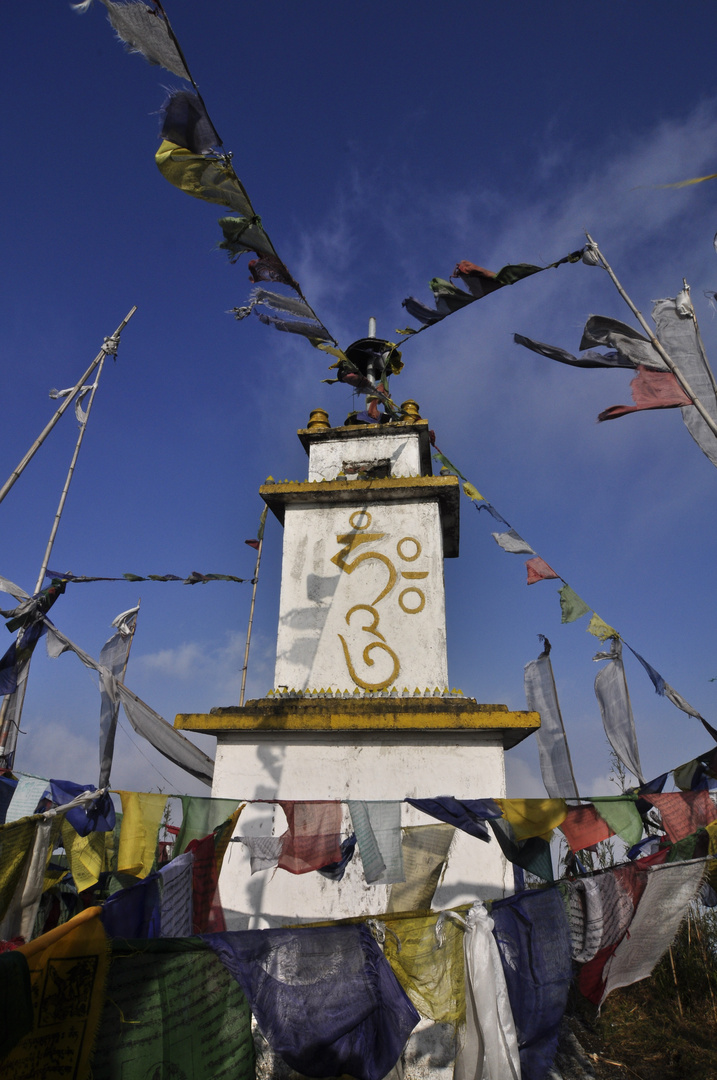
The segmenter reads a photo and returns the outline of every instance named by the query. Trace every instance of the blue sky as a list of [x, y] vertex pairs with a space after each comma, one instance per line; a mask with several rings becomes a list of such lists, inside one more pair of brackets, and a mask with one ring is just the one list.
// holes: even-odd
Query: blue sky
[[[465, 258], [495, 270], [509, 262], [549, 262], [582, 245], [586, 228], [597, 239], [641, 311], [689, 283], [709, 356], [717, 360], [717, 325], [702, 290], [717, 288], [715, 182], [673, 191], [651, 185], [717, 171], [717, 93], [712, 76], [715, 17], [711, 6], [602, 3], [488, 6], [277, 4], [167, 2], [166, 7], [217, 129], [275, 245], [328, 327], [344, 346], [365, 333], [370, 315], [385, 338], [410, 322], [400, 304], [409, 293], [429, 301], [428, 282]], [[133, 303], [139, 308], [102, 380], [51, 565], [80, 574], [219, 572], [251, 577], [254, 555], [242, 541], [256, 533], [264, 477], [303, 479], [307, 462], [295, 433], [319, 405], [339, 424], [354, 405], [349, 388], [323, 385], [328, 361], [309, 345], [249, 319], [237, 324], [226, 312], [249, 296], [248, 270], [215, 250], [221, 209], [190, 199], [167, 184], [154, 165], [162, 100], [181, 80], [128, 54], [115, 40], [100, 2], [80, 17], [62, 0], [10, 7], [4, 14], [6, 168], [3, 174], [3, 419], [0, 436], [4, 480], [53, 412], [48, 390], [72, 385]], [[715, 470], [693, 443], [675, 409], [596, 425], [598, 411], [629, 400], [629, 372], [573, 371], [513, 345], [514, 331], [575, 350], [589, 313], [632, 318], [603, 271], [580, 265], [561, 267], [488, 297], [408, 343], [393, 396], [418, 400], [444, 451], [538, 552], [690, 702], [717, 723], [714, 599]], [[450, 682], [480, 701], [524, 708], [522, 669], [547, 633], [581, 792], [606, 793], [609, 758], [593, 688], [597, 643], [581, 622], [561, 627], [556, 581], [526, 587], [523, 560], [495, 546], [492, 520], [464, 499], [460, 559], [446, 561]], [[166, 718], [237, 702], [250, 585], [115, 584], [71, 585], [54, 610], [57, 626], [96, 657], [114, 616], [143, 598], [127, 683]], [[37, 650], [16, 761], [20, 769], [87, 782], [96, 780], [99, 697], [89, 673], [70, 655], [52, 662]], [[69, 412], [4, 502], [0, 572], [30, 590], [35, 580], [77, 429]], [[702, 726], [657, 697], [636, 661], [625, 661], [645, 774], [668, 770], [710, 746]], [[248, 690], [260, 697], [272, 684], [281, 551], [281, 527], [269, 519]], [[146, 746], [119, 734], [113, 782], [137, 789], [204, 790]], [[507, 755], [510, 794], [542, 794], [533, 740]]]

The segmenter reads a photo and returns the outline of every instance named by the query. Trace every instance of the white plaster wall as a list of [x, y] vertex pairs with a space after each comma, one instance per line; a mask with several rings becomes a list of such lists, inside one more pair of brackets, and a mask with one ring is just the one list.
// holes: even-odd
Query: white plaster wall
[[[447, 666], [442, 535], [437, 501], [359, 504], [286, 508], [275, 686], [299, 689], [369, 689], [396, 686], [400, 689], [446, 688], [448, 679]], [[343, 550], [346, 570], [331, 561]], [[391, 581], [391, 589], [382, 596]]]
[[344, 462], [375, 461], [388, 458], [391, 462], [391, 477], [420, 476], [419, 436], [415, 433], [383, 435], [374, 434], [369, 437], [316, 442], [310, 446], [308, 481], [335, 480], [342, 470]]
[[[479, 745], [473, 733], [404, 733], [398, 735], [372, 732], [343, 734], [223, 736], [218, 740], [213, 791], [215, 797], [245, 799], [340, 799], [389, 800], [450, 794], [460, 798], [504, 797], [505, 791], [503, 751], [499, 743], [484, 735]], [[336, 919], [387, 910], [389, 886], [365, 884], [359, 855], [350, 863], [342, 883], [330, 881], [316, 873], [295, 876], [277, 868], [251, 875], [248, 848], [233, 841], [225, 859], [220, 882], [222, 900], [231, 929], [281, 925], [288, 922]], [[434, 900], [434, 909], [501, 896], [512, 890], [512, 874], [494, 838], [488, 844], [457, 830], [450, 850], [447, 868]], [[273, 804], [249, 804], [240, 817], [235, 835], [281, 835], [287, 827], [282, 809]], [[436, 820], [405, 804], [402, 808], [402, 826], [437, 824]], [[344, 806], [343, 837], [351, 833], [350, 815]]]

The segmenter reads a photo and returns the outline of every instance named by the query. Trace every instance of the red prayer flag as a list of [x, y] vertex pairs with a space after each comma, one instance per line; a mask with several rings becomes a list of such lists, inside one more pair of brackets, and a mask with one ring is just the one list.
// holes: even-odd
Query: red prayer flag
[[662, 794], [646, 794], [640, 796], [657, 808], [661, 815], [664, 829], [670, 841], [675, 843], [717, 819], [717, 808], [707, 790], [686, 792], [678, 792]]
[[260, 541], [256, 539], [248, 539], [243, 542], [251, 547], [257, 550], [260, 545]]
[[288, 830], [283, 836], [283, 847], [277, 866], [292, 873], [299, 874], [322, 868], [341, 859], [340, 838], [342, 807], [339, 801], [291, 802], [279, 801], [288, 821]]
[[526, 561], [527, 575], [527, 584], [530, 585], [540, 580], [549, 579], [557, 579], [560, 577], [541, 557], [537, 556]]
[[577, 806], [569, 807], [567, 816], [559, 827], [564, 834], [572, 851], [576, 852], [591, 847], [615, 834], [591, 804]]
[[655, 371], [638, 365], [637, 374], [630, 383], [634, 406], [614, 406], [600, 413], [598, 417], [598, 422], [615, 418], [632, 412], [655, 409], [682, 407], [693, 403], [684, 391], [674, 375], [670, 372]]

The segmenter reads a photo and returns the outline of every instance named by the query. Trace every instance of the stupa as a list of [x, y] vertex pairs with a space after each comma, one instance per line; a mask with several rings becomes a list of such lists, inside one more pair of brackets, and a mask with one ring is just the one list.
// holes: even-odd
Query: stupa
[[[467, 800], [505, 795], [504, 752], [540, 727], [537, 712], [510, 712], [505, 705], [481, 704], [448, 685], [443, 559], [458, 557], [460, 484], [456, 476], [433, 476], [428, 425], [414, 401], [405, 401], [398, 420], [369, 424], [350, 422], [333, 428], [324, 409], [313, 410], [307, 427], [297, 433], [308, 455], [307, 480], [263, 485], [259, 493], [284, 527], [280, 606], [274, 685], [266, 696], [239, 707], [216, 707], [207, 714], [179, 714], [174, 726], [217, 736], [217, 748], [212, 797], [251, 799], [238, 821], [237, 836], [280, 836], [286, 829], [285, 813], [275, 801], [342, 800], [345, 836], [352, 832], [348, 801], [402, 803], [397, 809], [403, 829], [437, 823], [402, 800], [448, 795]], [[388, 909], [395, 883], [366, 884], [360, 857], [353, 859], [339, 883], [316, 873], [297, 875], [269, 869], [251, 876], [247, 847], [233, 842], [225, 860], [219, 887], [229, 930], [379, 913]], [[456, 829], [433, 906], [439, 908], [512, 892], [513, 872], [495, 841], [486, 844]]]

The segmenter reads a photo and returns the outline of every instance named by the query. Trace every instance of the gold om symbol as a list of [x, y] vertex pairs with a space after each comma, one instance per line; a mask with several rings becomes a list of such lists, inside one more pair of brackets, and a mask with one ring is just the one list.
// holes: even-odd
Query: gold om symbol
[[[348, 520], [353, 532], [337, 535], [337, 542], [343, 546], [331, 560], [340, 570], [350, 574], [360, 565], [369, 560], [376, 560], [384, 564], [388, 571], [388, 582], [375, 598], [371, 604], [357, 604], [350, 608], [345, 617], [348, 626], [355, 611], [366, 611], [371, 619], [361, 629], [376, 639], [365, 646], [362, 654], [364, 663], [371, 668], [375, 662], [371, 654], [373, 650], [380, 650], [388, 654], [392, 661], [392, 670], [390, 676], [380, 682], [370, 683], [362, 679], [355, 671], [344, 635], [338, 634], [349, 673], [355, 684], [368, 691], [380, 691], [392, 684], [400, 670], [400, 663], [396, 654], [386, 642], [385, 637], [378, 628], [380, 617], [375, 606], [391, 592], [399, 576], [392, 561], [380, 552], [374, 550], [364, 551], [348, 562], [348, 556], [361, 545], [378, 542], [387, 535], [382, 532], [368, 532], [373, 517], [366, 511], [355, 511]], [[425, 607], [425, 594], [416, 586], [412, 585], [402, 590], [398, 597], [399, 606], [407, 614], [418, 614]], [[402, 561], [410, 563], [419, 558], [423, 547], [414, 537], [403, 537], [397, 544], [397, 553]], [[402, 571], [401, 576], [408, 580], [425, 579], [429, 572]], [[407, 544], [415, 546], [413, 552], [405, 550]]]
[[393, 669], [388, 678], [378, 683], [369, 683], [361, 679], [354, 669], [347, 644], [343, 636], [339, 634], [338, 636], [342, 646], [346, 663], [351, 677], [356, 684], [369, 691], [376, 691], [384, 689], [392, 683], [400, 671], [400, 662], [394, 651], [386, 644], [383, 634], [377, 629], [379, 621], [379, 614], [372, 606], [364, 604], [353, 605], [346, 614], [346, 621], [349, 625], [351, 616], [357, 610], [365, 610], [373, 616], [373, 621], [368, 625], [362, 627], [362, 629], [380, 639], [366, 645], [363, 651], [363, 659], [367, 666], [372, 667], [375, 661], [370, 655], [371, 651], [375, 649], [384, 650], [391, 658], [393, 662]]

